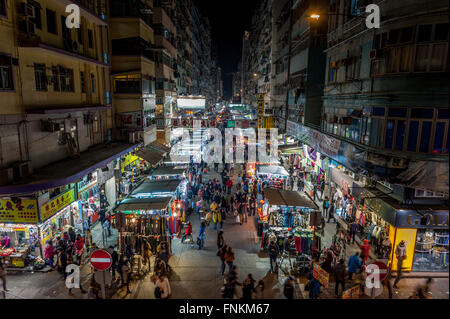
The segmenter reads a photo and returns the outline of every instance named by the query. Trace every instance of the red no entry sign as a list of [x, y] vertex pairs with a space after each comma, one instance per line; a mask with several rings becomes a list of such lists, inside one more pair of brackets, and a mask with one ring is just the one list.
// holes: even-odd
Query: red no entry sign
[[103, 250], [97, 250], [92, 253], [92, 254], [90, 258], [90, 262], [92, 266], [95, 269], [100, 271], [104, 271], [110, 268], [110, 267], [112, 263], [112, 258], [110, 254], [107, 251]]
[[[376, 271], [378, 271], [374, 269], [376, 269], [378, 268], [379, 277], [380, 281], [383, 281], [387, 276], [388, 271], [387, 266], [385, 263], [381, 262], [375, 262], [369, 265], [373, 267], [367, 267], [367, 273], [370, 274]], [[371, 269], [373, 270], [368, 270]]]

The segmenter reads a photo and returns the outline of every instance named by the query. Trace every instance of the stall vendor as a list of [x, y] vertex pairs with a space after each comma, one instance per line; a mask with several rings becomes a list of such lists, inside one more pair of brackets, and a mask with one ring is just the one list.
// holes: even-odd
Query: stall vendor
[[7, 235], [8, 234], [3, 234], [0, 238], [1, 247], [2, 249], [11, 248], [10, 239]]

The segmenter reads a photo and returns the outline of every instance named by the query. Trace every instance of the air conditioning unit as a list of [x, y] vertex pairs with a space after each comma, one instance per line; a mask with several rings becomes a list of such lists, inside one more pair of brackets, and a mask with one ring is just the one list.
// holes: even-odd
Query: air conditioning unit
[[35, 7], [27, 3], [23, 2], [20, 5], [20, 14], [24, 16], [25, 17], [31, 18], [35, 18]]

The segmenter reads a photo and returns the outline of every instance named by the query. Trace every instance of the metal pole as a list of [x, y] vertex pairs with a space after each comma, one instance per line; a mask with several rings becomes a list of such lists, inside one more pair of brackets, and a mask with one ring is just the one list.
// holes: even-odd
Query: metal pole
[[102, 271], [102, 285], [101, 283], [102, 297], [104, 301], [106, 298], [106, 287], [105, 289], [106, 280], [105, 271]]
[[318, 213], [316, 210], [314, 213], [314, 230], [313, 239], [312, 252], [312, 256], [314, 260], [314, 254], [316, 238], [316, 233], [317, 221], [317, 217]]

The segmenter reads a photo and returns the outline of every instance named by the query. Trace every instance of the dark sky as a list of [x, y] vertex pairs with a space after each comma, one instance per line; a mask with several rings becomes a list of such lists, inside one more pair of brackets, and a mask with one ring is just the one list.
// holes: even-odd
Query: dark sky
[[225, 96], [231, 97], [232, 91], [232, 77], [229, 73], [237, 71], [237, 66], [242, 54], [242, 40], [245, 30], [249, 30], [251, 26], [251, 18], [260, 0], [198, 0], [201, 14], [209, 18], [212, 30], [212, 39], [218, 50], [219, 66], [221, 66], [223, 75]]

